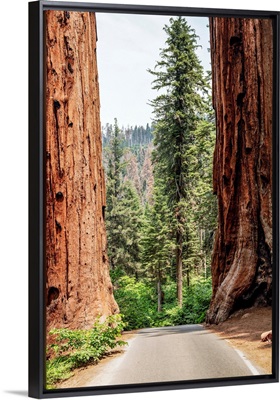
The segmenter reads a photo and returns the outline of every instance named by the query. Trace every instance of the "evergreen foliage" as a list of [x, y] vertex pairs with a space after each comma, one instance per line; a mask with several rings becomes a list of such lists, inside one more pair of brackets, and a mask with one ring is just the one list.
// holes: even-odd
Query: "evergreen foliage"
[[136, 280], [134, 277], [118, 273], [118, 279], [115, 273], [112, 274], [112, 279], [116, 287], [115, 296], [117, 302], [123, 314], [123, 320], [126, 325], [127, 330], [138, 329], [148, 327], [172, 326], [176, 325], [202, 323], [205, 319], [206, 312], [209, 306], [212, 292], [211, 279], [197, 278], [193, 279], [189, 287], [184, 284], [183, 291], [183, 307], [179, 307], [176, 300], [176, 282], [168, 277], [166, 277], [165, 281], [162, 285], [162, 293], [164, 293], [164, 298], [161, 312], [157, 308], [157, 295], [155, 285], [150, 283], [149, 279]]
[[163, 181], [158, 177], [155, 182], [152, 205], [147, 205], [145, 215], [145, 223], [142, 230], [141, 247], [142, 252], [141, 257], [144, 272], [146, 276], [150, 278], [157, 288], [157, 308], [159, 312], [162, 310], [162, 303], [163, 299], [162, 284], [167, 275], [170, 273], [172, 254], [174, 250], [174, 241], [172, 241], [170, 237], [171, 221], [171, 214], [167, 204], [167, 200], [162, 190], [163, 186]]
[[198, 251], [198, 242], [195, 241], [193, 213], [194, 200], [192, 194], [192, 187], [197, 184], [193, 168], [197, 161], [196, 131], [198, 124], [204, 117], [206, 110], [206, 96], [209, 86], [205, 78], [203, 69], [195, 52], [197, 46], [196, 41], [197, 37], [184, 18], [170, 19], [170, 25], [163, 27], [167, 35], [166, 46], [160, 53], [161, 59], [157, 62], [154, 71], [148, 70], [154, 76], [153, 89], [161, 92], [151, 103], [154, 109], [155, 119], [154, 135], [155, 141], [154, 161], [160, 174], [165, 180], [165, 191], [173, 216], [173, 233], [176, 245], [177, 300], [181, 308], [183, 300], [183, 289], [182, 284], [184, 268], [189, 275], [194, 256]]

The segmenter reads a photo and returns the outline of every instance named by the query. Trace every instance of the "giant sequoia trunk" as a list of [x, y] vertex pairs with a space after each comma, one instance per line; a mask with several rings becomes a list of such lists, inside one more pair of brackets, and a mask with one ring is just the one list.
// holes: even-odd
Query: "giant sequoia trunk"
[[104, 221], [105, 193], [104, 175], [101, 158], [101, 134], [99, 110], [99, 94], [96, 57], [96, 26], [94, 13], [47, 11], [46, 16], [46, 282], [47, 330], [53, 327], [89, 328], [97, 316], [105, 317], [117, 312], [118, 308], [113, 296], [106, 251], [106, 237]]
[[213, 77], [213, 102], [216, 113], [217, 137], [214, 158], [214, 189], [218, 199], [218, 227], [216, 235], [212, 260], [213, 296], [206, 320], [211, 323], [217, 323], [225, 320], [234, 309], [258, 303], [268, 304], [271, 299], [272, 259], [272, 75], [272, 25], [270, 20], [261, 19], [214, 18], [210, 19], [210, 33]]

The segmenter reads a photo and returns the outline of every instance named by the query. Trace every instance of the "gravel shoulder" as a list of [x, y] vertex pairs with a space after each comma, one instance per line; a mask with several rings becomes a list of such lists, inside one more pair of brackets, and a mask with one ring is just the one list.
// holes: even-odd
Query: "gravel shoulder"
[[272, 307], [253, 307], [248, 309], [239, 311], [235, 313], [226, 321], [217, 325], [203, 325], [208, 329], [229, 342], [234, 347], [243, 352], [248, 359], [263, 370], [265, 374], [272, 374], [272, 344], [267, 342], [261, 342], [261, 334], [272, 329]]

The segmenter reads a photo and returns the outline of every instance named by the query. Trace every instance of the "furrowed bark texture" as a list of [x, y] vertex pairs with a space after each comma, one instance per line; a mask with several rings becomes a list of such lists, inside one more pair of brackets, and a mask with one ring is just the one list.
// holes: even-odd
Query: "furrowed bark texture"
[[210, 33], [213, 81], [213, 102], [216, 113], [217, 136], [214, 157], [214, 190], [218, 199], [218, 227], [216, 235], [212, 260], [213, 295], [207, 318], [208, 323], [218, 323], [226, 319], [234, 309], [258, 303], [268, 304], [271, 300], [272, 262], [272, 94], [273, 60], [272, 23], [268, 19], [210, 18]]
[[100, 118], [100, 107], [96, 55], [96, 25], [94, 13], [81, 12], [45, 11], [46, 25], [46, 303], [47, 307], [46, 314], [47, 331], [51, 328], [63, 327], [85, 329], [91, 327], [97, 316], [105, 317], [118, 312], [118, 307], [114, 299], [110, 278], [106, 248], [107, 244], [104, 220], [104, 211], [106, 199], [104, 173], [102, 165], [102, 152]]

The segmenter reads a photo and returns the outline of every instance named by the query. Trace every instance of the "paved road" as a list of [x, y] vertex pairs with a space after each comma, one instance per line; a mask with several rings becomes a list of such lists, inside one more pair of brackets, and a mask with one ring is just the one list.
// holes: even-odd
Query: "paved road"
[[107, 363], [97, 375], [87, 384], [91, 386], [153, 382], [174, 381], [200, 379], [257, 375], [261, 373], [247, 361], [244, 356], [231, 347], [228, 343], [199, 325], [184, 325], [184, 326], [144, 329], [140, 330], [137, 334], [129, 343], [128, 349], [120, 356]]

